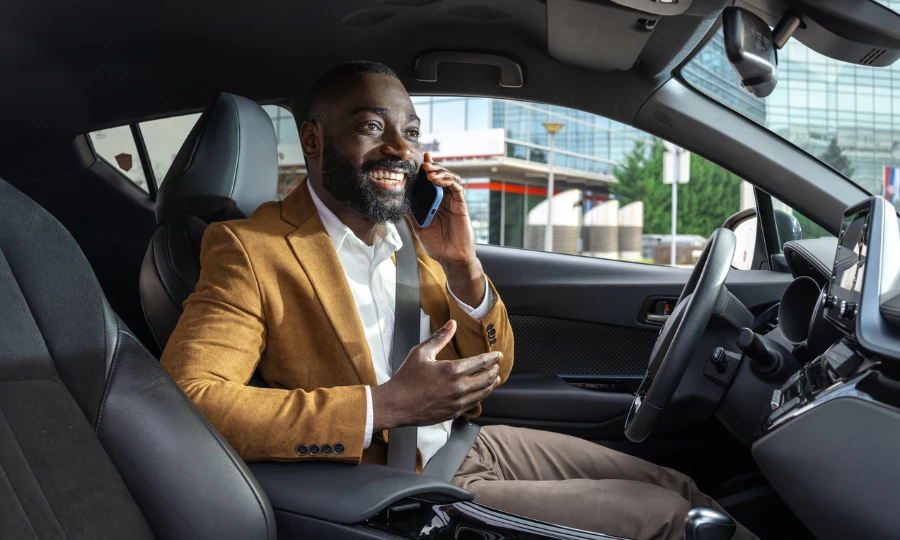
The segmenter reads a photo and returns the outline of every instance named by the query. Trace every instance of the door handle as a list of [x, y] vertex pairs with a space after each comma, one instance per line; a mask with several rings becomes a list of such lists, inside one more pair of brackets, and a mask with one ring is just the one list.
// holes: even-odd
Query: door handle
[[645, 319], [649, 322], [664, 324], [668, 321], [670, 315], [647, 314]]

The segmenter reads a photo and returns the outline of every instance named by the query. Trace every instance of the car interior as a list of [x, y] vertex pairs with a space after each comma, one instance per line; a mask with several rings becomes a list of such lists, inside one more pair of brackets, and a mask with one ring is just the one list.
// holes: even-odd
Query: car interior
[[[478, 425], [513, 425], [570, 434], [686, 473], [737, 520], [763, 539], [895, 538], [900, 526], [900, 466], [900, 234], [895, 206], [779, 136], [691, 87], [679, 72], [720, 31], [763, 33], [769, 41], [796, 40], [829, 58], [879, 69], [900, 58], [900, 15], [871, 0], [342, 0], [327, 2], [68, 2], [50, 1], [7, 9], [0, 30], [0, 321], [0, 539], [198, 538], [450, 538], [467, 539], [612, 538], [512, 515], [474, 503], [472, 494], [438, 477], [370, 464], [244, 462], [167, 375], [157, 361], [200, 274], [199, 244], [209, 223], [248, 217], [261, 203], [278, 198], [278, 146], [266, 105], [282, 106], [303, 121], [309, 85], [325, 70], [344, 61], [369, 58], [392, 66], [412, 96], [476, 96], [551, 104], [603, 116], [678, 145], [722, 167], [753, 186], [756, 206], [718, 225], [692, 269], [479, 244], [477, 254], [508, 309], [517, 344], [513, 375], [484, 402]], [[166, 174], [155, 177], [139, 123], [199, 113]], [[146, 191], [99, 154], [91, 132], [127, 127], [136, 140], [135, 159], [148, 174]], [[747, 37], [733, 64], [749, 93], [764, 94], [778, 83], [772, 66]], [[733, 268], [737, 227], [750, 218], [758, 222], [751, 270]], [[772, 206], [781, 200], [832, 235], [809, 240], [785, 231], [795, 225]], [[711, 522], [699, 518], [685, 538], [728, 539]], [[662, 302], [675, 308], [661, 317], [654, 309]]]

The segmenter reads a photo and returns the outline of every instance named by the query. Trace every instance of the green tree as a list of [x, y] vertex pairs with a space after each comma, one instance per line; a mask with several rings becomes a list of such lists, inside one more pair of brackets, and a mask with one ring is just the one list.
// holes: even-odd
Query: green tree
[[854, 175], [855, 169], [852, 165], [849, 159], [843, 152], [838, 143], [836, 138], [832, 138], [826, 151], [818, 157], [819, 159], [839, 172], [850, 178]]
[[[739, 210], [740, 202], [740, 179], [716, 165], [696, 155], [691, 155], [690, 182], [678, 186], [678, 217], [677, 228], [679, 234], [695, 234], [707, 237], [730, 216]], [[623, 159], [622, 164], [614, 168], [614, 174], [619, 182], [611, 186], [611, 191], [624, 205], [639, 200], [644, 202], [644, 232], [650, 234], [668, 234], [671, 229], [671, 186], [663, 184], [662, 177], [664, 147], [659, 139], [652, 142], [637, 141], [634, 148]]]
[[[839, 172], [850, 178], [854, 174], [855, 170], [851, 163], [849, 158], [844, 154], [836, 139], [832, 137], [826, 150], [819, 157], [819, 159]], [[825, 229], [812, 221], [795, 210], [792, 210], [793, 215], [797, 218], [801, 228], [802, 238], [817, 238], [831, 236]]]

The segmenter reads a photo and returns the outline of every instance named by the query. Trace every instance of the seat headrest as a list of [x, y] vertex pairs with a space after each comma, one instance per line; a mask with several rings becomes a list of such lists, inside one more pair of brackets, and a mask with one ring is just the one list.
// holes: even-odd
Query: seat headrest
[[178, 216], [193, 215], [209, 223], [213, 222], [247, 217], [261, 204], [275, 199], [277, 192], [277, 146], [273, 124], [265, 110], [254, 101], [232, 94], [222, 93], [197, 121], [175, 158], [159, 189], [156, 207], [157, 223], [162, 224]]

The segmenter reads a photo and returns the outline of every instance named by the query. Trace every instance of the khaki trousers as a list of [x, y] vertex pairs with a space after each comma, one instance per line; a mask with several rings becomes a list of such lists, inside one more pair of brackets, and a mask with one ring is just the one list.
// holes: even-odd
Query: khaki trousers
[[[555, 524], [636, 540], [682, 540], [684, 516], [694, 507], [707, 507], [723, 511], [716, 502], [699, 491], [692, 479], [683, 474], [578, 438], [547, 432], [504, 426], [488, 426], [482, 428], [474, 444], [452, 482], [472, 492], [476, 502], [510, 513]], [[739, 524], [734, 539], [743, 540], [757, 538], [748, 530]]]

